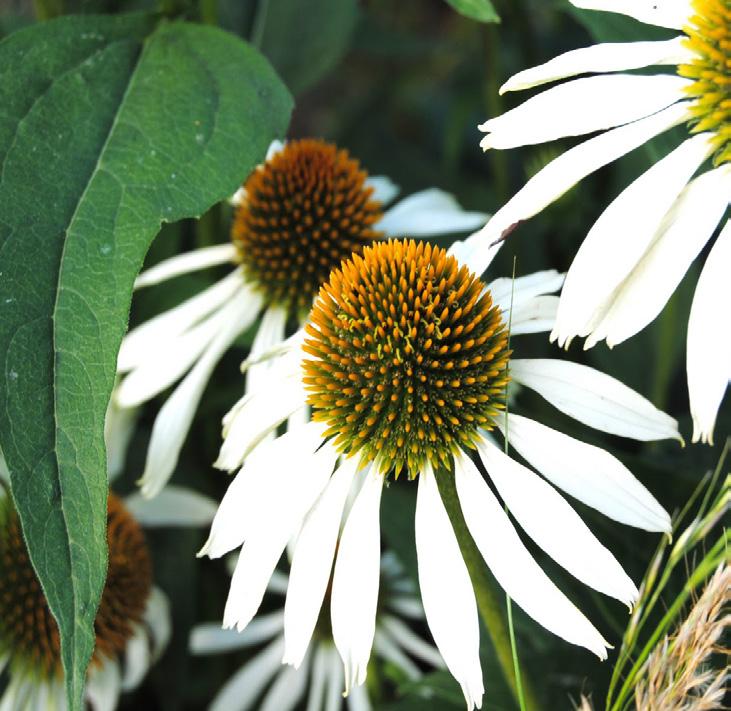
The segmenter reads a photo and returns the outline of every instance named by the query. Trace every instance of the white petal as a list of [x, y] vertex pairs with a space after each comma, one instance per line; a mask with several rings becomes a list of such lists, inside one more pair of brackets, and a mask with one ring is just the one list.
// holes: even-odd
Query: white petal
[[220, 333], [227, 328], [231, 314], [230, 310], [223, 308], [179, 336], [172, 337], [164, 344], [160, 344], [154, 351], [149, 353], [147, 359], [129, 372], [122, 380], [116, 390], [116, 399], [118, 406], [128, 408], [140, 405], [162, 392], [185, 374]]
[[119, 476], [123, 470], [126, 459], [128, 445], [133, 434], [137, 420], [138, 412], [137, 408], [120, 408], [115, 401], [115, 394], [113, 390], [105, 417], [104, 433], [107, 455], [107, 464], [108, 478], [110, 482]]
[[155, 420], [149, 445], [144, 474], [139, 482], [144, 496], [152, 497], [159, 493], [174, 471], [179, 455], [201, 397], [215, 366], [233, 341], [254, 319], [258, 310], [258, 303], [251, 300], [249, 292], [241, 290], [224, 309], [227, 321], [198, 361], [162, 407]]
[[419, 620], [424, 619], [425, 615], [422, 603], [418, 599], [408, 596], [395, 596], [388, 598], [387, 603], [388, 607], [402, 616], [411, 619]]
[[398, 194], [400, 190], [398, 186], [389, 178], [385, 176], [371, 176], [366, 179], [366, 187], [372, 187], [374, 191], [372, 195], [372, 199], [381, 203], [382, 205], [390, 203]]
[[222, 653], [247, 648], [280, 635], [284, 625], [284, 614], [282, 609], [274, 612], [259, 616], [253, 620], [243, 632], [230, 629], [224, 629], [217, 623], [198, 624], [192, 629], [189, 641], [189, 649], [192, 654], [203, 655]]
[[595, 223], [580, 247], [567, 274], [562, 294], [555, 328], [550, 338], [558, 341], [560, 346], [568, 344], [574, 335], [586, 336], [594, 329], [606, 312], [613, 291], [627, 277], [643, 255], [666, 214], [697, 169], [713, 150], [707, 134], [699, 134], [687, 140], [641, 175], [610, 204]]
[[415, 193], [400, 201], [385, 212], [381, 220], [374, 225], [375, 229], [383, 231], [390, 237], [404, 238], [434, 236], [477, 229], [485, 223], [489, 216], [483, 213], [464, 211], [453, 196], [439, 189], [433, 188]]
[[283, 639], [277, 639], [244, 665], [220, 690], [209, 707], [209, 711], [247, 711], [253, 708], [258, 697], [280, 667], [280, 662], [283, 645]]
[[564, 279], [564, 275], [555, 270], [546, 270], [513, 279], [509, 277], [496, 278], [488, 284], [488, 289], [493, 299], [494, 303], [504, 310], [510, 309], [511, 305], [515, 307], [528, 302], [537, 296], [554, 293], [562, 287]]
[[298, 670], [291, 667], [284, 667], [261, 703], [259, 711], [291, 711], [298, 703], [304, 695], [308, 678], [307, 659], [302, 669]]
[[327, 694], [326, 696], [325, 711], [339, 711], [341, 707], [343, 683], [343, 665], [335, 649], [331, 648], [330, 652]]
[[682, 441], [677, 429], [677, 421], [658, 409], [638, 393], [614, 378], [587, 366], [568, 361], [555, 359], [513, 359], [510, 363], [510, 374], [512, 379], [537, 392], [555, 407], [571, 417], [589, 426], [609, 433], [642, 441], [649, 441], [672, 438]]
[[262, 441], [293, 413], [300, 409], [306, 400], [301, 374], [280, 378], [275, 376], [273, 370], [264, 382], [238, 402], [224, 420], [223, 441], [218, 457], [214, 464], [216, 468], [231, 471], [237, 468], [254, 449]]
[[244, 284], [241, 272], [237, 269], [218, 282], [174, 308], [162, 313], [131, 330], [122, 341], [118, 357], [117, 368], [118, 372], [126, 372], [147, 360], [149, 356], [171, 339], [180, 335], [206, 316], [226, 304]]
[[507, 92], [527, 89], [557, 80], [575, 76], [586, 73], [600, 73], [631, 70], [656, 65], [675, 65], [691, 62], [696, 54], [683, 45], [684, 35], [664, 41], [644, 41], [621, 43], [604, 43], [566, 52], [541, 65], [522, 71], [510, 78], [500, 89], [500, 94]]
[[611, 74], [575, 79], [545, 90], [517, 107], [482, 124], [479, 129], [487, 133], [479, 145], [485, 150], [492, 148], [503, 149], [542, 143], [564, 137], [577, 136], [626, 124], [650, 115], [684, 98], [684, 88], [692, 84], [690, 80], [671, 75], [653, 75]]
[[449, 255], [455, 257], [460, 264], [465, 265], [478, 276], [482, 275], [487, 269], [503, 245], [503, 241], [497, 241], [493, 239], [486, 239], [486, 226], [464, 239], [453, 242], [447, 251]]
[[585, 177], [605, 165], [628, 153], [660, 133], [687, 120], [689, 115], [687, 102], [679, 102], [652, 115], [634, 122], [605, 132], [583, 142], [560, 155], [539, 171], [502, 207], [498, 210], [482, 230], [467, 240], [472, 242], [472, 258], [478, 261], [485, 259], [482, 255], [491, 253], [491, 245], [523, 221], [535, 215], [560, 197]]
[[425, 663], [438, 669], [446, 668], [444, 661], [438, 650], [432, 645], [423, 640], [405, 624], [400, 620], [392, 615], [384, 614], [380, 619], [381, 624], [391, 635], [396, 642], [404, 649]]
[[627, 15], [644, 23], [672, 29], [683, 29], [688, 23], [692, 10], [690, 0], [569, 0], [572, 4], [578, 8], [613, 12]]
[[565, 499], [547, 483], [528, 469], [513, 460], [492, 444], [485, 442], [478, 445], [479, 454], [494, 484], [512, 514], [530, 537], [549, 555], [579, 580], [599, 591], [616, 598], [631, 607], [638, 596], [637, 588], [608, 549], [600, 543]]
[[529, 302], [513, 309], [512, 313], [509, 311], [503, 315], [504, 321], [510, 325], [510, 331], [512, 335], [531, 333], [547, 332], [551, 331], [554, 325], [559, 303], [559, 296], [540, 296], [533, 299]]
[[691, 415], [694, 423], [693, 442], [700, 440], [712, 444], [716, 416], [731, 376], [731, 331], [728, 327], [728, 316], [731, 311], [731, 288], [729, 280], [729, 266], [731, 262], [731, 221], [727, 221], [709, 254], [696, 287], [689, 319], [687, 339], [687, 368]]
[[157, 587], [153, 585], [148, 599], [144, 615], [144, 622], [150, 632], [152, 647], [152, 653], [151, 657], [153, 663], [162, 655], [170, 640], [172, 632], [170, 605], [166, 595]]
[[285, 608], [285, 653], [283, 662], [298, 667], [304, 657], [317, 621], [330, 577], [335, 549], [346, 497], [355, 475], [357, 460], [353, 457], [342, 462], [331, 478], [322, 494], [307, 516], [298, 537], [291, 568]]
[[609, 347], [619, 344], [642, 329], [658, 315], [697, 256], [713, 233], [726, 211], [731, 193], [731, 169], [726, 165], [704, 173], [689, 183], [666, 215], [649, 248], [628, 276], [617, 288], [611, 298], [607, 313], [587, 340], [587, 348], [606, 338]]
[[269, 161], [278, 153], [282, 151], [286, 144], [286, 142], [278, 139], [274, 139], [270, 144], [267, 150], [265, 158], [265, 162]]
[[384, 477], [374, 472], [369, 472], [344, 526], [334, 570], [331, 603], [331, 615], [333, 638], [344, 665], [346, 696], [352, 686], [364, 684], [374, 635], [380, 572], [380, 539], [379, 506]]
[[315, 646], [312, 665], [310, 686], [307, 704], [306, 711], [322, 711], [327, 677], [327, 665], [330, 657], [329, 652], [329, 648], [325, 645], [320, 643]]
[[294, 491], [299, 491], [310, 479], [318, 480], [329, 459], [337, 457], [330, 446], [322, 445], [323, 426], [314, 423], [284, 434], [273, 441], [264, 443], [254, 450], [227, 490], [212, 524], [211, 533], [208, 540], [198, 555], [207, 555], [212, 558], [220, 557], [238, 546], [261, 525], [266, 525], [272, 511], [280, 511], [284, 502], [289, 509], [296, 504], [292, 501]]
[[404, 672], [407, 677], [412, 680], [418, 679], [421, 675], [419, 668], [400, 648], [393, 639], [383, 627], [376, 628], [374, 640], [374, 649], [379, 656], [395, 665], [399, 669]]
[[371, 711], [371, 705], [365, 687], [353, 687], [346, 700], [347, 702], [348, 711]]
[[[330, 478], [338, 454], [326, 443], [306, 460], [292, 459], [288, 464], [290, 471], [288, 475], [282, 478], [283, 487], [276, 492], [274, 501], [266, 502], [262, 496], [250, 506], [258, 506], [259, 510], [244, 523], [247, 529], [244, 544], [235, 569], [224, 613], [224, 626], [243, 630], [253, 617], [261, 604], [270, 577], [289, 540], [299, 529], [306, 514], [315, 502]], [[308, 430], [305, 426], [291, 434]], [[282, 445], [284, 437], [279, 440]]]
[[233, 263], [236, 259], [236, 248], [232, 243], [202, 248], [167, 259], [161, 262], [140, 274], [135, 281], [135, 289], [141, 288], [157, 284], [177, 276], [200, 270], [225, 263]]
[[94, 711], [115, 711], [118, 702], [121, 688], [121, 677], [118, 662], [105, 659], [99, 666], [93, 666], [90, 670], [88, 683], [86, 691], [86, 697]]
[[456, 485], [461, 507], [469, 530], [483, 558], [499, 583], [510, 597], [539, 624], [568, 642], [585, 647], [606, 660], [606, 643], [600, 634], [570, 600], [564, 596], [538, 565], [523, 544], [511, 523], [473, 463], [466, 457], [458, 457], [455, 466]]
[[[582, 442], [525, 417], [508, 414], [508, 442], [534, 467], [556, 486], [589, 506], [622, 523], [650, 531], [671, 532], [670, 516], [650, 493], [619, 460], [605, 450]], [[498, 424], [505, 434], [504, 426], [501, 419]]]
[[419, 476], [415, 523], [415, 528], [419, 583], [427, 622], [439, 650], [449, 670], [461, 686], [469, 710], [475, 707], [480, 708], [484, 690], [479, 655], [479, 626], [475, 599], [470, 578], [452, 527], [438, 491], [435, 474], [428, 464]]
[[[281, 345], [284, 339], [287, 316], [287, 312], [283, 307], [272, 305], [265, 312], [258, 330], [251, 347], [249, 358], [255, 360], [265, 353]], [[256, 384], [270, 371], [271, 361], [265, 360], [250, 366], [246, 373], [246, 389], [247, 393]]]
[[146, 630], [138, 624], [133, 635], [128, 641], [125, 650], [123, 675], [121, 681], [121, 689], [126, 692], [136, 688], [141, 683], [149, 668], [151, 663], [151, 652]]
[[168, 485], [153, 499], [146, 499], [140, 493], [135, 493], [126, 498], [125, 505], [136, 520], [145, 527], [186, 527], [207, 526], [213, 521], [218, 505], [214, 500], [190, 489], [173, 485]]

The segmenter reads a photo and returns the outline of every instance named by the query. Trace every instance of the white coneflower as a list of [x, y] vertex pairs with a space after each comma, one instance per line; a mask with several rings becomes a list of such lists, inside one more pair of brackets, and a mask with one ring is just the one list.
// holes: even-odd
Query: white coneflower
[[[688, 323], [687, 370], [691, 412], [694, 424], [693, 441], [712, 442], [716, 416], [731, 376], [731, 330], [723, 326], [723, 316], [731, 310], [728, 266], [731, 262], [731, 225], [724, 219], [731, 196], [731, 4], [726, 0], [570, 0], [577, 7], [622, 13], [648, 23], [685, 32], [666, 41], [600, 44], [568, 52], [511, 78], [500, 91], [520, 90], [587, 73], [599, 75], [574, 79], [542, 92], [516, 108], [483, 124], [483, 149], [502, 149], [604, 131], [560, 155], [530, 180], [484, 227], [482, 249], [488, 253], [489, 245], [560, 197], [581, 179], [674, 126], [687, 125], [688, 137], [623, 191], [600, 216], [582, 244], [567, 275], [551, 340], [567, 346], [575, 336], [586, 337], [585, 349], [604, 339], [610, 347], [627, 339], [649, 324], [660, 312], [690, 266], [720, 225], [724, 226], [711, 249], [697, 285]], [[633, 74], [624, 72], [656, 65], [675, 66], [675, 74]]]
[[[385, 478], [403, 473], [419, 483], [415, 525], [420, 586], [427, 622], [446, 665], [461, 685], [469, 707], [480, 704], [483, 693], [476, 603], [468, 573], [436, 483], [454, 477], [458, 499], [470, 532], [495, 577], [515, 602], [547, 629], [604, 657], [606, 644], [602, 636], [537, 566], [471, 457], [476, 454], [516, 521], [539, 546], [585, 584], [631, 605], [637, 594], [635, 585], [555, 488], [493, 444], [485, 431], [508, 426], [511, 445], [557, 487], [618, 521], [653, 531], [669, 531], [669, 515], [621, 463], [610, 454], [520, 415], [502, 413], [508, 379], [533, 389], [566, 414], [601, 430], [643, 441], [677, 437], [677, 423], [622, 383], [586, 366], [559, 360], [510, 360], [506, 320], [510, 320], [513, 335], [551, 329], [554, 318], [561, 275], [547, 271], [514, 280], [497, 279], [488, 286], [444, 250], [424, 243], [389, 241], [373, 245], [335, 269], [318, 294], [306, 331], [272, 366], [268, 379], [235, 406], [228, 419], [221, 459], [230, 469], [244, 463], [223, 499], [202, 553], [215, 558], [243, 544], [224, 614], [224, 626], [244, 629], [256, 614], [269, 579], [286, 544], [297, 533], [285, 610], [285, 662], [301, 665], [322, 604], [334, 559], [331, 611], [333, 638], [345, 666], [345, 691], [363, 683], [375, 631], [380, 551], [379, 504]], [[306, 402], [313, 408], [312, 419], [276, 438], [267, 435]], [[363, 481], [334, 551], [345, 500], [358, 471]], [[475, 243], [469, 240], [457, 248], [468, 255]]]
[[[180, 487], [166, 487], [154, 501], [143, 500], [137, 493], [123, 500], [110, 492], [108, 500], [107, 535], [109, 553], [107, 577], [95, 622], [95, 647], [88, 673], [85, 699], [92, 711], [113, 711], [121, 693], [135, 689], [166, 648], [171, 634], [169, 603], [164, 593], [154, 585], [151, 556], [141, 527], [183, 527], [209, 525], [216, 508], [212, 500]], [[0, 708], [10, 710], [66, 711], [67, 705], [62, 672], [58, 629], [30, 561], [22, 535], [18, 516], [8, 492], [9, 472], [0, 452], [0, 672], [7, 670], [10, 681], [0, 697]], [[106, 434], [110, 480], [121, 472], [132, 421], [130, 414], [110, 406], [107, 413]]]
[[[154, 425], [145, 470], [141, 480], [142, 492], [149, 497], [158, 493], [172, 473], [199, 401], [214, 368], [231, 343], [263, 314], [252, 348], [253, 356], [283, 340], [287, 322], [303, 322], [322, 283], [340, 262], [373, 241], [391, 235], [409, 234], [428, 236], [472, 230], [484, 224], [487, 215], [463, 211], [452, 196], [434, 188], [414, 194], [384, 211], [382, 206], [392, 201], [399, 190], [386, 178], [371, 178], [347, 152], [323, 141], [310, 139], [272, 144], [264, 164], [257, 168], [234, 197], [236, 211], [231, 244], [206, 248], [172, 258], [143, 273], [135, 283], [138, 288], [218, 264], [235, 263], [235, 270], [210, 288], [129, 332], [119, 352], [118, 370], [126, 375], [117, 392], [117, 403], [128, 408], [141, 404], [183, 378], [159, 413]], [[262, 366], [249, 372], [248, 381], [255, 379]]]
[[[313, 634], [313, 640], [299, 668], [280, 667], [285, 645], [284, 637], [285, 609], [278, 609], [259, 617], [243, 632], [222, 628], [216, 623], [200, 624], [192, 630], [189, 649], [195, 654], [205, 655], [223, 653], [268, 644], [244, 664], [220, 690], [210, 705], [210, 711], [248, 711], [254, 707], [262, 711], [291, 711], [306, 695], [308, 711], [336, 711], [342, 707], [343, 666], [334, 644], [327, 614], [320, 615]], [[424, 621], [424, 612], [413, 583], [405, 574], [400, 562], [389, 552], [381, 556], [381, 585], [377, 607], [374, 644], [376, 655], [383, 661], [393, 665], [408, 679], [418, 679], [422, 673], [421, 668], [444, 668], [444, 663], [436, 648], [421, 638], [410, 624]], [[346, 700], [349, 711], [369, 711], [373, 706], [365, 687], [355, 687]], [[287, 591], [289, 576], [276, 570], [269, 581], [268, 592], [283, 596]]]

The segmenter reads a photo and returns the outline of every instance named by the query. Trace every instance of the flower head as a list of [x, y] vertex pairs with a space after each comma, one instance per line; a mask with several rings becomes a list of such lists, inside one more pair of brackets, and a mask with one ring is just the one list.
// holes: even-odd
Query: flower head
[[[607, 642], [546, 576], [530, 555], [477, 466], [482, 466], [521, 527], [540, 547], [585, 584], [631, 605], [638, 592], [615, 558], [601, 545], [563, 497], [550, 484], [497, 448], [486, 429], [499, 427], [519, 453], [557, 487], [618, 521], [655, 531], [669, 530], [669, 515], [621, 463], [608, 453], [517, 414], [500, 413], [508, 378], [540, 393], [560, 410], [590, 426], [643, 441], [677, 436], [677, 423], [620, 382], [587, 367], [564, 361], [510, 359], [505, 324], [510, 322], [513, 336], [552, 328], [562, 276], [552, 271], [486, 284], [452, 253], [422, 244], [392, 241], [376, 244], [343, 263], [321, 289], [306, 329], [276, 351], [268, 376], [227, 415], [220, 463], [239, 471], [223, 499], [202, 554], [217, 557], [242, 545], [224, 614], [224, 626], [245, 629], [256, 614], [270, 578], [288, 541], [295, 539], [284, 617], [284, 661], [298, 667], [306, 655], [332, 575], [331, 616], [333, 639], [343, 662], [346, 693], [364, 682], [376, 628], [379, 582], [380, 537], [379, 508], [387, 474], [405, 468], [418, 485], [415, 526], [420, 588], [427, 621], [445, 663], [461, 685], [469, 708], [481, 704], [482, 691], [476, 599], [440, 490], [451, 481], [470, 532], [496, 578], [517, 604], [547, 629], [604, 657]], [[275, 429], [309, 400], [313, 420], [291, 423], [286, 433], [275, 437]], [[454, 249], [462, 256], [475, 252], [474, 236]]]
[[[502, 149], [602, 131], [553, 160], [500, 209], [483, 229], [483, 243], [476, 256], [480, 264], [490, 257], [489, 246], [509, 233], [517, 224], [539, 212], [586, 176], [674, 126], [686, 126], [687, 135], [683, 142], [631, 184], [609, 205], [590, 230], [568, 272], [551, 338], [567, 348], [575, 336], [586, 337], [586, 349], [605, 339], [610, 347], [627, 339], [649, 324], [661, 311], [693, 261], [721, 225], [721, 231], [709, 253], [696, 290], [688, 326], [687, 371], [691, 410], [694, 422], [693, 440], [712, 441], [716, 415], [731, 375], [731, 339], [718, 324], [716, 314], [731, 310], [726, 267], [731, 260], [731, 226], [725, 218], [731, 194], [731, 13], [727, 0], [619, 0], [570, 0], [578, 7], [624, 13], [645, 22], [684, 31], [681, 35], [662, 41], [600, 44], [568, 52], [537, 67], [521, 72], [507, 81], [500, 91], [521, 90], [591, 72], [597, 75], [574, 79], [539, 93], [516, 108], [483, 124], [483, 149]], [[675, 73], [633, 74], [627, 71], [657, 65], [675, 66]]]
[[[118, 358], [118, 370], [125, 375], [116, 394], [118, 405], [131, 408], [154, 397], [182, 378], [155, 421], [141, 486], [145, 496], [156, 496], [172, 474], [198, 404], [214, 367], [235, 339], [262, 317], [252, 348], [252, 357], [283, 343], [288, 322], [303, 322], [322, 283], [344, 258], [360, 253], [367, 245], [386, 236], [406, 233], [425, 236], [476, 229], [487, 220], [486, 214], [465, 212], [450, 195], [435, 189], [421, 191], [384, 210], [399, 190], [386, 178], [370, 177], [346, 151], [320, 140], [305, 139], [284, 144], [273, 142], [264, 164], [255, 169], [234, 197], [235, 213], [230, 243], [174, 257], [150, 269], [138, 278], [137, 287], [149, 286], [184, 273], [227, 262], [236, 268], [225, 278], [182, 304], [132, 330], [123, 341]], [[252, 367], [247, 375], [247, 387], [267, 370], [266, 365]]]

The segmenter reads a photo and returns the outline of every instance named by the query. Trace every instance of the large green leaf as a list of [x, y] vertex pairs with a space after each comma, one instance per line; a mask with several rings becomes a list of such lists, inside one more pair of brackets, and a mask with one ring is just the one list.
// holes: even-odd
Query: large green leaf
[[500, 22], [500, 18], [490, 0], [445, 0], [449, 5], [453, 7], [456, 11], [464, 16], [474, 20], [486, 23], [491, 23]]
[[260, 2], [253, 33], [254, 40], [294, 93], [300, 93], [313, 85], [337, 64], [347, 50], [357, 16], [357, 0], [309, 0], [302, 2], [287, 0], [265, 0]]
[[0, 43], [0, 444], [11, 472], [13, 493], [32, 561], [60, 629], [68, 695], [74, 709], [80, 707], [85, 670], [93, 648], [93, 622], [104, 581], [106, 564], [106, 483], [103, 420], [115, 373], [116, 354], [127, 322], [132, 285], [150, 243], [163, 222], [197, 215], [232, 192], [264, 154], [271, 139], [285, 133], [292, 104], [289, 94], [265, 59], [237, 38], [214, 28], [174, 22], [155, 25], [149, 16], [67, 17], [23, 30]]

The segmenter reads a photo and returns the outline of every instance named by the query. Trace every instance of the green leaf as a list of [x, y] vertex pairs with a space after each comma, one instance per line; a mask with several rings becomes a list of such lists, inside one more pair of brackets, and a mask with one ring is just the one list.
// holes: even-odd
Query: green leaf
[[284, 135], [292, 105], [291, 98], [265, 59], [237, 38], [217, 29], [178, 22], [155, 24], [149, 15], [67, 17], [30, 27], [0, 42], [0, 403], [0, 444], [11, 473], [12, 489], [32, 561], [60, 630], [68, 697], [73, 709], [81, 706], [85, 671], [94, 645], [93, 623], [104, 581], [106, 565], [106, 484], [103, 421], [115, 374], [116, 353], [127, 323], [133, 281], [160, 223], [198, 215], [232, 192], [262, 157], [271, 139]]
[[500, 18], [490, 0], [445, 0], [449, 5], [460, 14], [470, 19], [485, 23], [496, 23], [500, 22]]
[[293, 2], [289, 0], [261, 0], [253, 32], [253, 41], [267, 57], [292, 91], [298, 94], [309, 88], [335, 67], [347, 50], [357, 16], [357, 0], [309, 0], [305, 2]]

